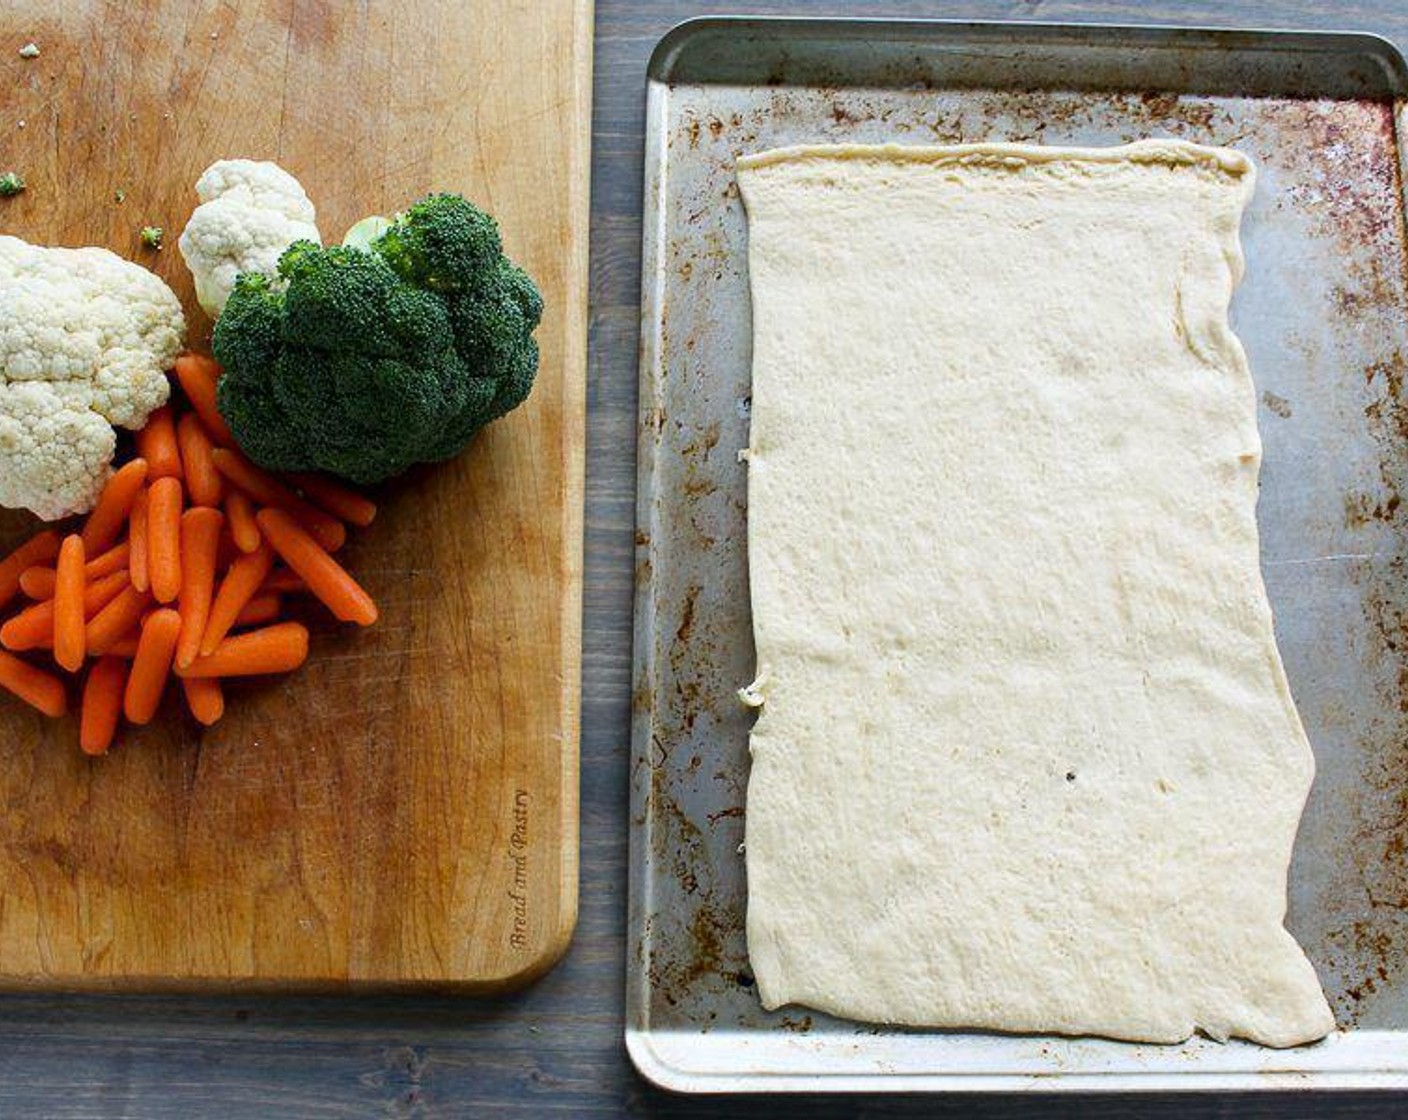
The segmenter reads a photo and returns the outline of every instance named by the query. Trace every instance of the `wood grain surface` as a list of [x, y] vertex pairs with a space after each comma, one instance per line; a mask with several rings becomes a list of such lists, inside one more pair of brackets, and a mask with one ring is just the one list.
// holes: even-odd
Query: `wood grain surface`
[[[1408, 46], [1408, 10], [1397, 0], [1334, 4], [1264, 0], [1063, 0], [756, 0], [733, 4], [687, 0], [597, 0], [595, 53], [582, 738], [582, 884], [580, 921], [572, 948], [560, 966], [519, 994], [488, 999], [398, 998], [175, 998], [15, 996], [0, 999], [0, 1115], [79, 1120], [290, 1117], [305, 1120], [587, 1117], [727, 1118], [733, 1120], [942, 1118], [948, 1120], [1381, 1120], [1408, 1117], [1408, 1098], [1380, 1094], [1043, 1097], [1032, 1095], [925, 1098], [680, 1098], [652, 1090], [631, 1071], [622, 1046], [634, 495], [635, 397], [645, 65], [654, 43], [672, 24], [693, 15], [728, 11], [1357, 28], [1378, 31]], [[9, 138], [13, 115], [0, 94], [0, 137]]]
[[[0, 210], [0, 228], [42, 243], [105, 245], [153, 267], [172, 284], [191, 314], [191, 344], [203, 347], [210, 332], [173, 241], [192, 210], [196, 176], [218, 157], [275, 158], [304, 182], [329, 241], [363, 214], [393, 212], [432, 188], [462, 191], [499, 217], [508, 251], [536, 277], [545, 297], [541, 374], [527, 405], [485, 431], [459, 459], [382, 488], [382, 514], [347, 547], [345, 562], [381, 603], [382, 622], [366, 631], [318, 623], [310, 663], [292, 678], [232, 688], [224, 721], [204, 732], [170, 695], [164, 719], [126, 732], [108, 757], [90, 760], [76, 750], [76, 719], [48, 722], [12, 701], [0, 702], [0, 985], [145, 989], [430, 984], [500, 987], [533, 977], [561, 955], [576, 919], [577, 760], [591, 14], [589, 0], [529, 4], [500, 0], [368, 0], [364, 3], [146, 0], [21, 0], [2, 13], [4, 163], [22, 170], [29, 189]], [[170, 231], [160, 254], [141, 249], [137, 232], [147, 224]], [[32, 529], [32, 518], [8, 515], [0, 547]], [[41, 55], [21, 60], [17, 47], [33, 39]]]

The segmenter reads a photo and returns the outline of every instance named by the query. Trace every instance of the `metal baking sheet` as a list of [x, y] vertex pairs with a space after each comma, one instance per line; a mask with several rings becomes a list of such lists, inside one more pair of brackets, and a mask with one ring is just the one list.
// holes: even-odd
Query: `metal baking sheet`
[[[639, 466], [628, 1047], [640, 1071], [657, 1083], [683, 1090], [1237, 1089], [1408, 1086], [1408, 578], [1401, 493], [1408, 482], [1408, 327], [1401, 133], [1408, 69], [1392, 45], [1369, 35], [973, 23], [718, 19], [683, 24], [661, 42], [649, 70]], [[738, 155], [801, 142], [945, 142], [997, 140], [1093, 145], [1166, 135], [1238, 147], [1258, 163], [1259, 185], [1242, 227], [1248, 270], [1233, 303], [1233, 322], [1255, 370], [1265, 454], [1259, 509], [1262, 562], [1286, 670], [1317, 756], [1318, 776], [1294, 854], [1288, 922], [1316, 965], [1342, 1029], [1319, 1045], [1285, 1051], [1198, 1039], [1173, 1047], [1083, 1039], [881, 1029], [794, 1007], [765, 1014], [755, 992], [744, 941], [744, 810], [750, 717], [734, 694], [754, 673], [748, 597], [745, 470], [736, 453], [748, 443], [750, 338], [745, 222], [733, 170]]]

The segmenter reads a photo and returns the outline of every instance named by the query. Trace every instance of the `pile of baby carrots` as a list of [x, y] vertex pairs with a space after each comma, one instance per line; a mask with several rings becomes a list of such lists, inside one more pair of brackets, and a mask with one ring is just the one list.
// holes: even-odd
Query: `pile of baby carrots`
[[135, 436], [136, 455], [112, 474], [82, 525], [66, 535], [46, 528], [0, 561], [0, 610], [20, 595], [32, 601], [0, 625], [0, 685], [48, 716], [61, 717], [68, 711], [68, 691], [60, 675], [33, 662], [46, 656], [66, 674], [86, 674], [81, 693], [80, 744], [85, 753], [102, 754], [112, 744], [121, 720], [140, 726], [152, 720], [174, 673], [193, 718], [207, 726], [224, 715], [223, 679], [292, 672], [308, 657], [309, 631], [299, 622], [282, 620], [284, 596], [311, 593], [339, 620], [370, 626], [379, 615], [374, 601], [333, 557], [347, 539], [346, 524], [366, 527], [377, 513], [373, 502], [322, 476], [273, 477], [241, 455], [215, 404], [219, 367], [208, 357], [186, 353], [176, 361], [175, 374], [190, 408], [179, 415], [173, 404], [159, 409]]

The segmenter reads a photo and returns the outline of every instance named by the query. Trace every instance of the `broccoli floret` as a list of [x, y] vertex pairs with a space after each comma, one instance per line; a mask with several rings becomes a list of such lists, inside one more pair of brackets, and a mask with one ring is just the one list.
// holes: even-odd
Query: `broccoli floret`
[[12, 197], [26, 190], [26, 184], [21, 175], [14, 171], [9, 171], [0, 176], [0, 197]]
[[373, 245], [395, 270], [413, 285], [441, 292], [471, 291], [502, 257], [502, 245], [495, 220], [457, 194], [434, 194], [416, 203], [394, 221], [391, 226]]
[[542, 304], [537, 290], [524, 272], [507, 259], [501, 258], [498, 267], [486, 275], [479, 287], [456, 296], [450, 303], [451, 320], [454, 327], [457, 347], [462, 357], [471, 364], [492, 366], [507, 357], [537, 325], [541, 318]]
[[405, 284], [378, 253], [340, 247], [322, 249], [307, 241], [294, 243], [280, 258], [278, 275], [289, 283], [284, 303], [286, 336], [318, 350], [341, 352], [355, 340], [355, 349], [362, 354], [391, 357], [444, 346], [449, 339], [449, 322], [444, 302], [433, 293]]
[[482, 426], [520, 404], [530, 391], [539, 360], [532, 333], [542, 315], [542, 299], [529, 276], [504, 257], [494, 221], [457, 195], [434, 195], [411, 207], [365, 248], [347, 245], [324, 248], [307, 241], [292, 244], [280, 259], [277, 277], [241, 274], [214, 331], [214, 352], [224, 368], [217, 403], [241, 448], [258, 464], [273, 470], [324, 470], [365, 485], [399, 474], [415, 463], [439, 461], [456, 455]]
[[141, 229], [139, 237], [142, 245], [148, 249], [159, 250], [163, 247], [164, 239], [164, 228], [154, 226], [146, 226]]

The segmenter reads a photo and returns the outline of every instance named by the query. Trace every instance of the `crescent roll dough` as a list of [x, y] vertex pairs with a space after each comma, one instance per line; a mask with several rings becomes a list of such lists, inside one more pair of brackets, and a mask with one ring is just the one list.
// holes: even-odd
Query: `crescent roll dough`
[[1240, 153], [1167, 140], [1088, 150], [1009, 145], [783, 149], [740, 160], [738, 175], [748, 214], [754, 335], [748, 543], [761, 702], [747, 802], [748, 947], [765, 1006], [800, 1003], [845, 1017], [890, 1023], [1177, 1042], [1196, 1031], [1287, 1047], [1324, 1036], [1335, 1023], [1311, 965], [1284, 926], [1287, 868], [1314, 766], [1277, 651], [1260, 569], [1255, 511], [1260, 452], [1252, 377], [1226, 311], [1243, 266], [1237, 227], [1253, 186], [1253, 167]]

